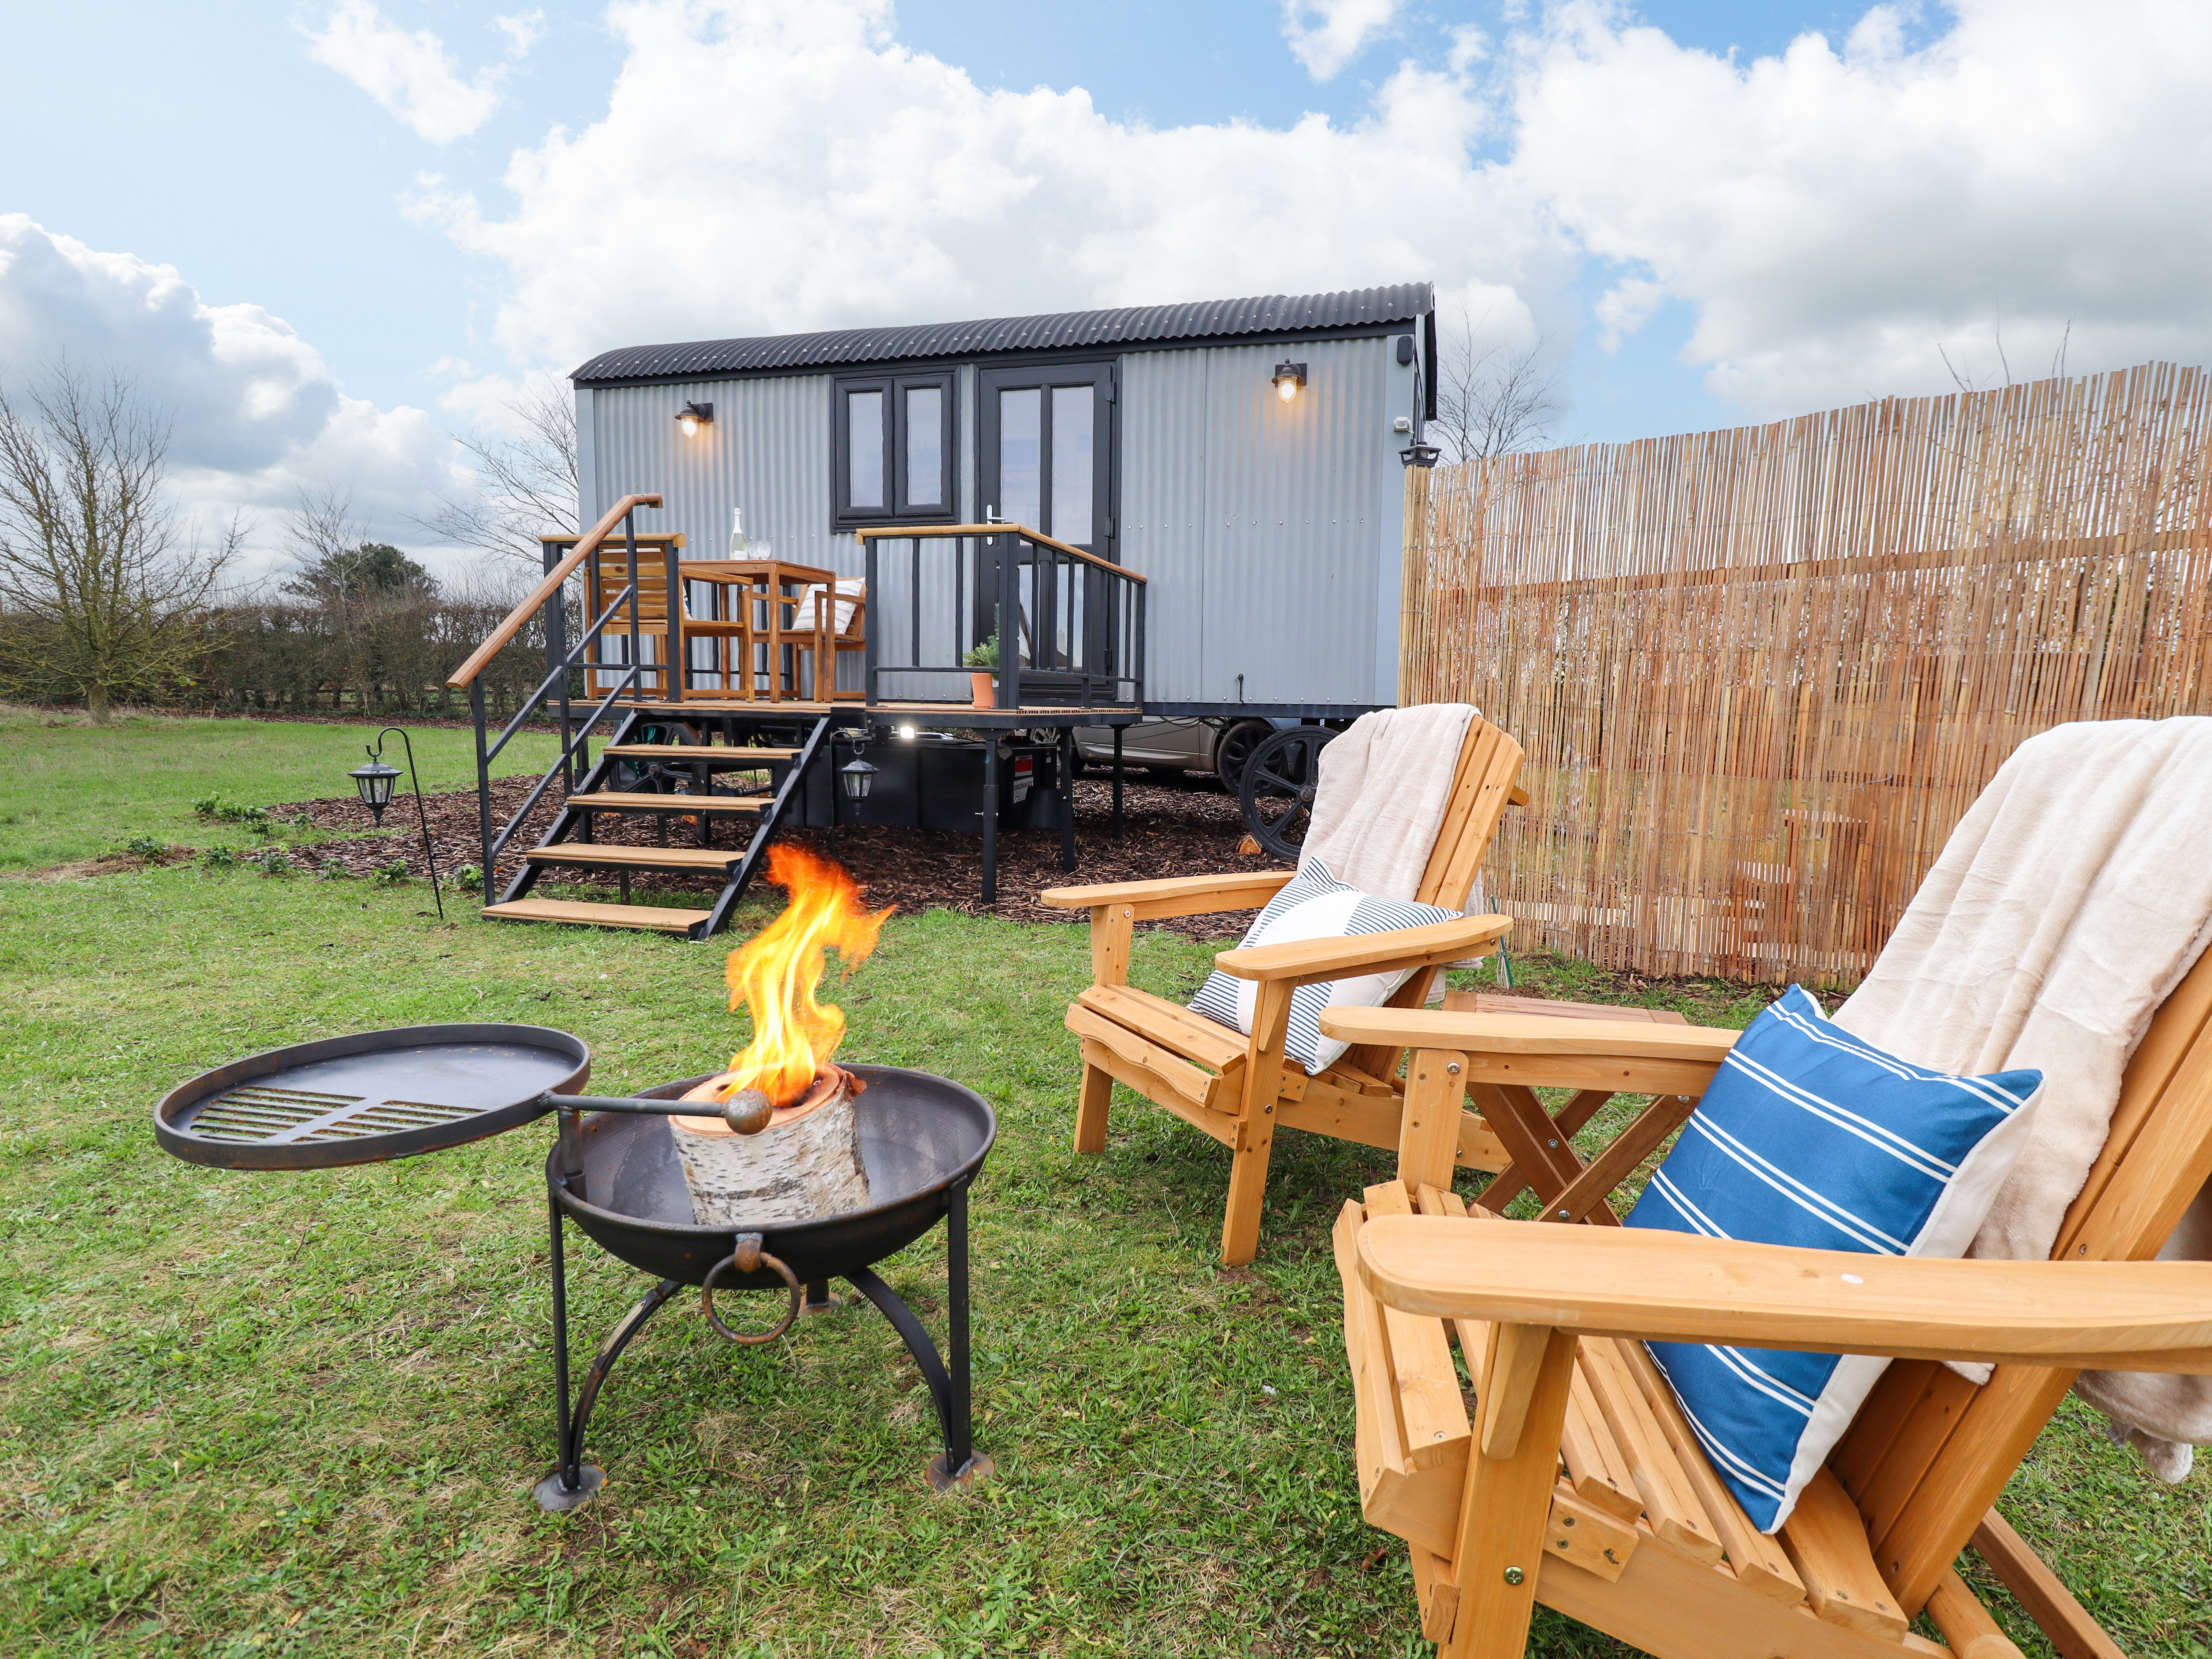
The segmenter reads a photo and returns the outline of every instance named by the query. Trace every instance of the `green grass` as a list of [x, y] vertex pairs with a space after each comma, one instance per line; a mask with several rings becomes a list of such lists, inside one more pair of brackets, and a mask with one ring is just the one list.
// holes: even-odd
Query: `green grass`
[[[713, 1338], [688, 1294], [650, 1325], [612, 1373], [587, 1448], [611, 1475], [603, 1499], [566, 1518], [540, 1514], [526, 1491], [552, 1461], [542, 1125], [434, 1157], [358, 1170], [263, 1176], [188, 1167], [154, 1147], [150, 1103], [197, 1070], [272, 1045], [381, 1025], [464, 1019], [550, 1024], [592, 1044], [595, 1087], [617, 1091], [707, 1070], [744, 1040], [720, 980], [722, 954], [767, 914], [757, 901], [715, 946], [615, 932], [434, 921], [425, 888], [173, 868], [0, 887], [0, 1654], [811, 1656], [936, 1654], [1421, 1655], [1404, 1548], [1359, 1519], [1330, 1222], [1343, 1198], [1390, 1171], [1388, 1155], [1297, 1134], [1278, 1141], [1260, 1259], [1245, 1272], [1214, 1265], [1228, 1169], [1214, 1142], [1121, 1094], [1103, 1158], [1067, 1151], [1076, 1065], [1060, 1011], [1088, 977], [1083, 932], [933, 914], [893, 918], [876, 957], [836, 995], [852, 1018], [848, 1058], [928, 1068], [976, 1087], [1000, 1111], [1001, 1135], [973, 1198], [977, 1433], [998, 1474], [969, 1494], [935, 1497], [920, 1473], [936, 1449], [925, 1389], [888, 1326], [865, 1304], [809, 1322], [772, 1347], [734, 1350]], [[2003, 1507], [2132, 1654], [2204, 1655], [2211, 1516], [2203, 1477], [2166, 1489], [2100, 1439], [2091, 1413], [2069, 1401], [2007, 1492]], [[1696, 1018], [1741, 1024], [1766, 996], [1720, 981], [1646, 983], [1537, 957], [1517, 971], [1551, 994], [1680, 1006]], [[577, 1364], [649, 1283], [570, 1233]], [[1151, 931], [1136, 941], [1132, 979], [1164, 995], [1188, 996], [1211, 949]], [[886, 1263], [884, 1276], [941, 1332], [941, 1234]], [[1540, 1612], [1532, 1653], [1616, 1656], [1618, 1644]], [[248, 732], [313, 760], [342, 731], [256, 724]], [[1976, 1579], [2030, 1654], [2050, 1653], [2016, 1608]], [[18, 826], [0, 826], [0, 856], [21, 856]]]
[[[379, 726], [130, 715], [100, 728], [75, 717], [14, 708], [0, 710], [0, 870], [33, 870], [100, 857], [137, 835], [192, 846], [259, 847], [270, 841], [240, 824], [199, 819], [191, 810], [191, 800], [212, 793], [234, 804], [260, 806], [350, 793], [349, 777]], [[424, 789], [430, 793], [474, 787], [473, 736], [469, 731], [425, 727], [410, 731]], [[513, 740], [495, 769], [501, 775], [545, 770], [556, 751], [550, 737], [526, 733]], [[386, 740], [386, 759], [405, 770], [405, 756], [397, 738]]]

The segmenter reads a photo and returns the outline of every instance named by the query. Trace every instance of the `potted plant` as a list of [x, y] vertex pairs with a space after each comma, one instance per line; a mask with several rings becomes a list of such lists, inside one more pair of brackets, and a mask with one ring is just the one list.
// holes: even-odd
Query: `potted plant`
[[995, 705], [994, 677], [1000, 666], [1000, 635], [996, 629], [984, 642], [969, 649], [963, 656], [963, 665], [971, 669], [971, 706], [980, 708], [988, 708]]

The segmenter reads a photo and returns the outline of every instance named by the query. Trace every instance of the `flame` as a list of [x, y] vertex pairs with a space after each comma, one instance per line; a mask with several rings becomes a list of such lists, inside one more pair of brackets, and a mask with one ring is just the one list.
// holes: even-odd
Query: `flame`
[[816, 994], [826, 967], [825, 951], [836, 947], [847, 976], [873, 951], [883, 924], [896, 906], [871, 913], [859, 902], [859, 885], [842, 866], [793, 844], [780, 843], [770, 848], [768, 881], [788, 890], [789, 902], [781, 914], [728, 958], [726, 975], [732, 994], [731, 1008], [750, 1007], [755, 1033], [752, 1042], [732, 1060], [730, 1070], [687, 1097], [722, 1100], [741, 1088], [759, 1089], [781, 1109], [802, 1098], [838, 1048], [848, 1023], [840, 1007], [818, 1002]]

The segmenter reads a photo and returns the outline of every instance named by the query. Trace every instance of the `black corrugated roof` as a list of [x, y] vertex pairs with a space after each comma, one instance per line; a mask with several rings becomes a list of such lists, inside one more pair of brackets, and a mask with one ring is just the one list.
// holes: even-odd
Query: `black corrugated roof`
[[1433, 308], [1433, 286], [1425, 282], [1298, 297], [1278, 295], [921, 325], [851, 330], [633, 347], [602, 353], [573, 372], [579, 385], [953, 357], [968, 358], [1017, 351], [1097, 348], [1376, 326], [1414, 321]]

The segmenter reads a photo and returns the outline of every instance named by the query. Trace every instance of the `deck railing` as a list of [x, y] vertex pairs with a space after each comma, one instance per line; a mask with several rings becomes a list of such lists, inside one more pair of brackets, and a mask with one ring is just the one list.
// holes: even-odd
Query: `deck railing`
[[860, 532], [872, 608], [864, 656], [866, 703], [939, 698], [888, 699], [882, 694], [885, 680], [896, 676], [906, 690], [935, 689], [947, 678], [976, 672], [962, 659], [995, 635], [1000, 643], [993, 705], [1002, 711], [1041, 707], [1133, 707], [1143, 702], [1146, 578], [1089, 552], [1016, 524], [872, 527]]
[[[538, 804], [556, 776], [573, 782], [580, 769], [574, 763], [580, 754], [588, 760], [587, 741], [619, 696], [654, 667], [640, 663], [638, 553], [633, 515], [637, 507], [659, 508], [663, 500], [658, 494], [626, 495], [564, 556], [448, 679], [449, 687], [468, 690], [477, 748], [482, 883], [485, 904], [495, 902], [495, 860]], [[490, 765], [514, 734], [550, 697], [558, 703], [562, 752], [502, 829], [495, 836], [490, 811]], [[489, 740], [481, 674], [494, 657], [542, 612], [550, 671], [495, 740]], [[565, 649], [565, 582], [619, 527], [626, 550], [628, 586], [599, 611], [574, 649]], [[571, 731], [569, 678], [618, 612], [628, 616], [629, 656], [625, 672], [580, 726]]]

